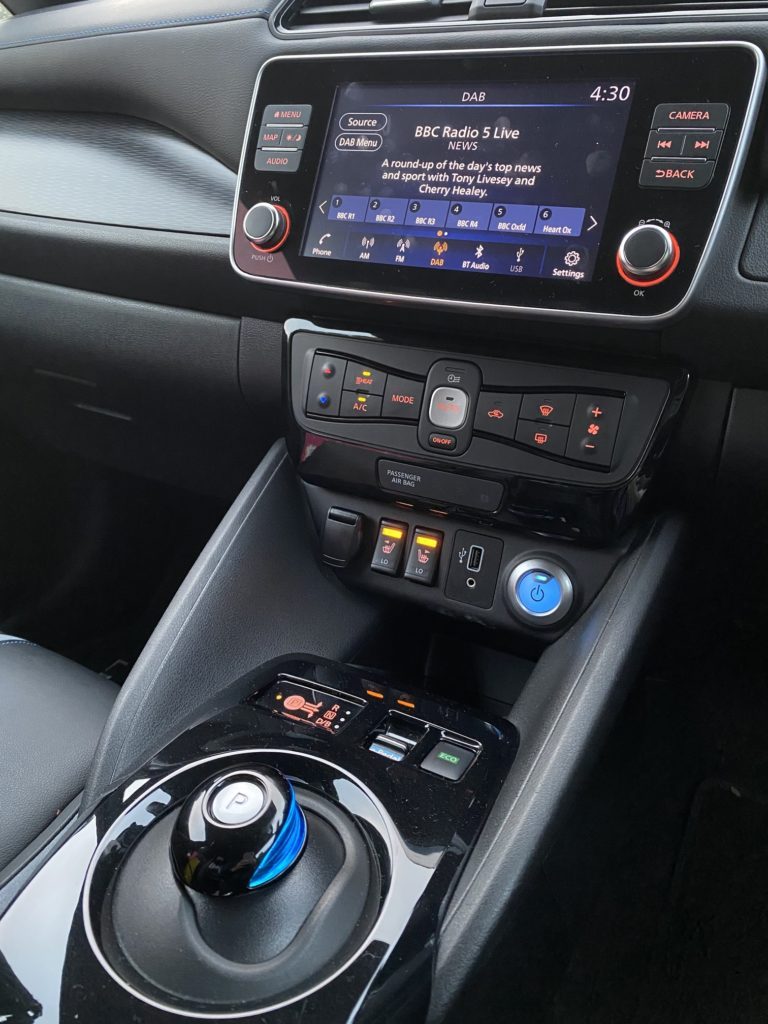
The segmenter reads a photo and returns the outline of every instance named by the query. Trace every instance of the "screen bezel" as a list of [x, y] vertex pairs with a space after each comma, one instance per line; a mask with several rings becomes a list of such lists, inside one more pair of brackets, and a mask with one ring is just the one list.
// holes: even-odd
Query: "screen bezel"
[[[299, 286], [378, 299], [549, 315], [660, 319], [679, 308], [688, 294], [731, 187], [730, 180], [742, 161], [764, 75], [764, 58], [749, 44], [665, 44], [537, 51], [431, 53], [420, 55], [358, 55], [275, 58], [264, 66], [254, 95], [249, 134], [244, 150], [238, 198], [233, 223], [232, 262], [241, 274]], [[485, 274], [316, 259], [301, 255], [301, 243], [322, 157], [337, 84], [350, 81], [427, 83], [499, 81], [507, 77], [528, 82], [547, 80], [586, 82], [632, 78], [637, 84], [591, 283]], [[671, 102], [727, 102], [732, 110], [712, 184], [701, 191], [640, 189], [638, 177], [653, 113], [658, 103]], [[615, 253], [622, 235], [641, 220], [653, 217], [668, 223], [681, 241], [683, 252], [677, 272], [663, 285], [647, 290], [631, 289], [615, 272]], [[253, 166], [258, 128], [265, 105], [272, 103], [312, 102], [312, 118], [299, 171], [291, 175], [255, 171]], [[255, 253], [242, 232], [242, 217], [252, 204], [264, 200], [284, 203], [295, 226], [285, 248], [269, 257]]]

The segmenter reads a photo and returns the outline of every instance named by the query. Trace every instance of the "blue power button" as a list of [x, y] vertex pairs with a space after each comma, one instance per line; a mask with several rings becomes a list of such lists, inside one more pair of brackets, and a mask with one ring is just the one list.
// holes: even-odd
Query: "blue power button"
[[506, 584], [506, 596], [511, 611], [520, 619], [531, 626], [545, 628], [561, 621], [569, 614], [574, 602], [574, 586], [571, 577], [563, 566], [551, 558], [538, 556], [525, 559], [513, 567]]
[[553, 575], [541, 570], [533, 570], [525, 573], [518, 581], [516, 585], [516, 592], [519, 602], [526, 611], [535, 615], [546, 615], [554, 611], [562, 601], [563, 591], [561, 584]]

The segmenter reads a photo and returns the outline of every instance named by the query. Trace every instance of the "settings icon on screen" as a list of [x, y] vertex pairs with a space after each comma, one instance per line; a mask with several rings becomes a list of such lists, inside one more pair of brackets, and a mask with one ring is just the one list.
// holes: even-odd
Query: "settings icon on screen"
[[569, 267], [576, 267], [581, 261], [581, 254], [575, 250], [570, 250], [565, 254], [564, 261], [565, 265]]

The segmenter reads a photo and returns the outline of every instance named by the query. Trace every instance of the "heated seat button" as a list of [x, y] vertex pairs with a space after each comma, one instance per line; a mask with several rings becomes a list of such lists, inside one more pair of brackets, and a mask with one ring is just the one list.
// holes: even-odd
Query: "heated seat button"
[[371, 570], [393, 576], [398, 574], [405, 548], [407, 536], [407, 526], [402, 523], [385, 520], [381, 520], [375, 548], [371, 563]]
[[415, 582], [430, 586], [434, 584], [438, 569], [443, 536], [441, 533], [423, 530], [417, 528], [414, 533], [404, 574], [405, 578]]
[[589, 463], [604, 467], [610, 467], [623, 407], [623, 399], [617, 397], [578, 395], [566, 453], [568, 457], [584, 463]]
[[545, 453], [564, 456], [568, 439], [568, 427], [531, 421], [520, 420], [517, 427], [515, 438], [517, 442]]
[[572, 394], [525, 394], [522, 399], [520, 414], [522, 420], [533, 420], [566, 426], [570, 426], [576, 396]]
[[389, 375], [386, 381], [383, 397], [382, 416], [387, 417], [412, 420], [418, 420], [424, 391], [424, 383]]
[[342, 385], [347, 364], [345, 360], [322, 354], [317, 354], [314, 358], [311, 372], [306, 404], [306, 412], [310, 414], [335, 417], [339, 415]]
[[386, 375], [384, 371], [362, 364], [350, 362], [347, 367], [344, 385], [345, 390], [359, 390], [376, 395], [383, 395], [385, 389]]
[[478, 399], [474, 425], [475, 431], [490, 434], [510, 440], [514, 439], [516, 425], [521, 403], [521, 395], [488, 392], [481, 392]]
[[421, 763], [421, 768], [431, 773], [452, 781], [459, 781], [474, 761], [477, 752], [447, 741], [440, 741], [424, 759]]
[[343, 391], [341, 398], [341, 416], [355, 418], [379, 418], [381, 413], [382, 398], [358, 392]]

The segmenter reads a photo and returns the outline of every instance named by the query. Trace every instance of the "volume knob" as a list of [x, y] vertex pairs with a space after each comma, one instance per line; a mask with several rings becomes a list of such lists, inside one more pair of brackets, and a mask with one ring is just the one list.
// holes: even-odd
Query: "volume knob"
[[243, 229], [245, 234], [255, 248], [267, 253], [276, 251], [285, 243], [290, 231], [290, 218], [285, 208], [279, 205], [267, 202], [260, 202], [249, 209], [243, 220]]
[[650, 287], [661, 283], [673, 273], [679, 263], [680, 249], [677, 240], [666, 228], [656, 224], [644, 224], [630, 230], [622, 239], [617, 254], [617, 268], [621, 277], [629, 284]]

